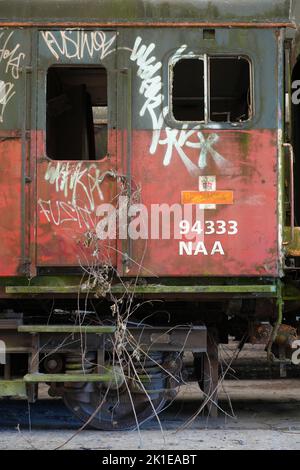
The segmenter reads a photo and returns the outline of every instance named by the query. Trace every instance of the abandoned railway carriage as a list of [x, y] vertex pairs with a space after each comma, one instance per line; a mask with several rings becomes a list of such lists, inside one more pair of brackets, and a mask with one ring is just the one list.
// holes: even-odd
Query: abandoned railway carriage
[[300, 2], [287, 0], [32, 0], [0, 0], [0, 238], [0, 337], [1, 343], [0, 396], [27, 396], [30, 402], [37, 400], [39, 383], [48, 384], [50, 396], [62, 396], [68, 407], [83, 421], [99, 429], [131, 429], [159, 412], [175, 395], [181, 383], [193, 375], [205, 393], [209, 413], [216, 414], [218, 382], [218, 344], [227, 343], [230, 335], [236, 339], [239, 351], [246, 342], [264, 342], [270, 361], [278, 362], [282, 373], [287, 365], [298, 361], [297, 349], [300, 290], [298, 271], [300, 267], [300, 188], [298, 175], [300, 170], [299, 39], [297, 24], [300, 14]]

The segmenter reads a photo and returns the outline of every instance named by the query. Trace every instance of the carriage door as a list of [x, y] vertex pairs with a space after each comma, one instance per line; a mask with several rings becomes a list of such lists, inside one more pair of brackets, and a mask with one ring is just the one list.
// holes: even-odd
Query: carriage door
[[116, 189], [116, 161], [115, 88], [116, 33], [112, 31], [86, 31], [73, 29], [61, 31], [43, 31], [39, 33], [38, 58], [38, 70], [37, 165], [37, 267], [86, 266], [99, 260], [115, 265], [116, 261], [115, 240], [105, 241], [96, 249], [95, 241], [96, 218], [97, 208], [114, 200]]

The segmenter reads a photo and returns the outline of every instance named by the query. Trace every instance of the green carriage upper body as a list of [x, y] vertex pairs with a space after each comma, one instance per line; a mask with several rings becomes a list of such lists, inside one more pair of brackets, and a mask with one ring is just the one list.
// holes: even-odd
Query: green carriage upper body
[[247, 23], [256, 24], [260, 23], [281, 24], [295, 26], [300, 21], [300, 0], [294, 0], [84, 0], [0, 0], [0, 23], [16, 23], [79, 22], [124, 23], [125, 25], [136, 22], [151, 23], [155, 22], [164, 23], [174, 23], [181, 22], [217, 24], [232, 23], [232, 24]]

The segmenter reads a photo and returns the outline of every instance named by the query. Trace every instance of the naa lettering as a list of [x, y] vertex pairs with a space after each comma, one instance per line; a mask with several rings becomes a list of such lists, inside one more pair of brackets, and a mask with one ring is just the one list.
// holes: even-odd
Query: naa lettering
[[212, 247], [209, 248], [202, 240], [194, 244], [192, 241], [187, 242], [183, 241], [179, 241], [179, 255], [182, 256], [186, 255], [189, 256], [195, 256], [200, 255], [209, 256], [220, 255], [224, 256], [225, 254], [221, 241], [215, 241]]

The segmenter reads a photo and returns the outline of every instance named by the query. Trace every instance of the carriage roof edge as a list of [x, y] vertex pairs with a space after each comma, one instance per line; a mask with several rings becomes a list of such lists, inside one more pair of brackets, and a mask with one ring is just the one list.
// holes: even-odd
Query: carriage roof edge
[[224, 25], [257, 24], [290, 26], [294, 27], [300, 23], [300, 2], [296, 0], [87, 0], [83, 2], [79, 0], [11, 0], [0, 0], [0, 26], [11, 26], [21, 24], [31, 25], [52, 23], [65, 24], [71, 23], [76, 24], [87, 23], [116, 24], [128, 26], [138, 24], [173, 24], [180, 23]]

